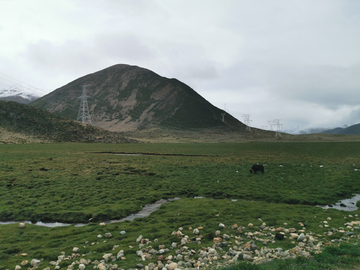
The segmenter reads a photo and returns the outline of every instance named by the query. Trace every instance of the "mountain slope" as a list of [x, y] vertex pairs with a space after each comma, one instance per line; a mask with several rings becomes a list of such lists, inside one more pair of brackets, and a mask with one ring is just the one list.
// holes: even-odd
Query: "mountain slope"
[[230, 115], [225, 114], [225, 122], [221, 121], [223, 110], [218, 109], [185, 84], [175, 79], [164, 78], [149, 70], [135, 66], [120, 64], [105, 69], [82, 77], [66, 85], [35, 101], [31, 105], [74, 119], [77, 118], [82, 85], [91, 84], [88, 91], [88, 101], [92, 122], [97, 126], [113, 131], [133, 131], [153, 128], [170, 129], [176, 130], [217, 129], [235, 131], [245, 131], [245, 125]]
[[12, 143], [27, 142], [104, 142], [121, 143], [130, 142], [123, 135], [114, 133], [95, 127], [88, 125], [84, 126], [78, 122], [72, 120], [28, 105], [7, 101], [0, 101], [0, 142], [3, 143], [14, 142]]
[[340, 128], [340, 127], [333, 129], [324, 131], [321, 133], [330, 134], [336, 134], [353, 135], [360, 135], [360, 123], [344, 128]]

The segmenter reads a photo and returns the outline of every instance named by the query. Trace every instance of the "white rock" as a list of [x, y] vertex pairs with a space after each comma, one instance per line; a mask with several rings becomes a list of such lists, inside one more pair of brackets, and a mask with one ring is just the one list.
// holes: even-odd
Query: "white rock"
[[126, 235], [126, 231], [123, 230], [121, 231], [120, 232], [121, 235]]
[[306, 237], [304, 233], [302, 233], [298, 236], [297, 241], [299, 241], [299, 242], [304, 240]]
[[19, 223], [19, 228], [25, 228], [25, 223]]
[[38, 267], [41, 263], [41, 261], [37, 259], [32, 259], [30, 263], [33, 267]]
[[79, 268], [80, 270], [84, 270], [85, 269], [85, 265], [83, 264], [79, 264]]
[[138, 243], [142, 240], [143, 236], [141, 234], [136, 240], [137, 244]]
[[105, 233], [105, 237], [107, 238], [111, 238], [112, 236], [112, 234], [110, 233]]
[[118, 259], [124, 256], [124, 250], [120, 250], [117, 255], [117, 259]]
[[178, 264], [173, 262], [168, 265], [168, 270], [173, 270], [177, 268]]
[[253, 261], [253, 260], [252, 256], [248, 254], [244, 254], [243, 257], [244, 261]]
[[97, 268], [100, 270], [106, 270], [106, 265], [103, 263], [99, 263], [101, 264], [98, 264]]
[[76, 247], [74, 247], [72, 251], [75, 253], [79, 253], [80, 252], [80, 248]]
[[112, 253], [111, 253], [107, 253], [102, 256], [105, 260], [106, 261], [110, 260], [108, 259], [114, 256], [113, 255]]
[[21, 270], [21, 266], [20, 265], [16, 265], [15, 268], [15, 270]]

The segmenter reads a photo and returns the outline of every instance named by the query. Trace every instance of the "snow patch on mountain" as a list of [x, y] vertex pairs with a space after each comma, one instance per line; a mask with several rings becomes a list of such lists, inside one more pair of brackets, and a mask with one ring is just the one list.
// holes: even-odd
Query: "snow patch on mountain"
[[0, 98], [4, 97], [15, 96], [19, 96], [23, 98], [28, 99], [38, 98], [44, 95], [43, 91], [40, 89], [32, 87], [25, 86], [20, 84], [16, 84], [11, 86], [3, 87], [3, 89], [0, 89]]
[[0, 86], [0, 100], [13, 101], [20, 103], [28, 104], [29, 103], [45, 95], [44, 91], [40, 89], [30, 86], [28, 86], [20, 84], [13, 84], [15, 85]]

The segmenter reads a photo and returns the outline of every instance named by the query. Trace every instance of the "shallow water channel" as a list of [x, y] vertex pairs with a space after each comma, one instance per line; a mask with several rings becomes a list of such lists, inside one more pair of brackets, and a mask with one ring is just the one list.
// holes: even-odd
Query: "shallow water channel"
[[[153, 212], [157, 210], [161, 205], [181, 198], [175, 197], [177, 198], [166, 199], [162, 199], [152, 204], [148, 204], [143, 207], [143, 209], [136, 213], [130, 215], [122, 219], [118, 220], [111, 220], [104, 223], [116, 223], [128, 220], [132, 221], [137, 218], [142, 218], [148, 216]], [[324, 209], [329, 209], [331, 208], [346, 211], [353, 211], [358, 209], [356, 204], [360, 199], [360, 194], [356, 194], [353, 198], [345, 199], [340, 201], [334, 205], [330, 206], [326, 205], [327, 206], [322, 206], [318, 205], [317, 207], [320, 207]], [[84, 224], [84, 223], [73, 224], [56, 222], [52, 223], [45, 223], [40, 221], [32, 224], [36, 225], [48, 227], [55, 227], [68, 226], [72, 225], [78, 227], [85, 226], [91, 223]], [[4, 225], [8, 224], [19, 223], [19, 221], [10, 221], [8, 222], [0, 222], [0, 225]], [[24, 221], [22, 222], [31, 224], [31, 221]], [[195, 197], [196, 199], [200, 199], [205, 197]], [[236, 199], [231, 200], [236, 202]]]
[[[132, 214], [122, 219], [118, 220], [111, 220], [104, 223], [115, 223], [125, 221], [127, 220], [132, 221], [137, 218], [142, 218], [148, 216], [153, 212], [158, 209], [161, 205], [181, 198], [171, 198], [169, 199], [162, 199], [152, 204], [148, 204], [143, 207], [139, 212]], [[90, 224], [90, 223], [85, 224], [85, 223], [72, 224], [66, 223], [55, 222], [53, 223], [46, 223], [39, 221], [35, 223], [32, 224], [35, 225], [49, 227], [55, 227], [68, 226], [72, 225], [76, 227], [79, 227], [84, 226]], [[4, 225], [9, 224], [18, 223], [21, 221], [10, 221], [8, 222], [0, 222], [0, 225]], [[23, 221], [21, 222], [31, 224], [31, 221]]]
[[356, 205], [357, 201], [359, 201], [360, 199], [360, 194], [356, 194], [354, 197], [338, 201], [335, 205], [329, 206], [328, 205], [324, 206], [318, 206], [324, 209], [336, 209], [346, 211], [353, 211], [358, 209], [358, 207]]

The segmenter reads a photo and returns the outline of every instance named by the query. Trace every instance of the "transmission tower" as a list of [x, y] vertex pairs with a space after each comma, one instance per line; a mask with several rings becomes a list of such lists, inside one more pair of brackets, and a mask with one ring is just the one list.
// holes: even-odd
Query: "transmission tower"
[[222, 117], [222, 122], [226, 123], [225, 122], [224, 117], [225, 117], [225, 113], [221, 113]]
[[276, 126], [276, 132], [275, 137], [281, 137], [281, 130], [280, 132], [281, 128], [282, 125], [280, 123], [280, 119], [276, 119], [273, 121], [275, 128]]
[[269, 122], [270, 130], [271, 132], [273, 129], [274, 122], [272, 121], [267, 121]]
[[250, 116], [249, 114], [244, 114], [243, 116], [244, 118], [244, 122], [246, 126], [246, 130], [249, 131], [251, 130], [250, 126], [251, 120], [250, 121]]
[[82, 95], [79, 97], [77, 98], [81, 99], [80, 107], [79, 110], [77, 120], [78, 121], [81, 119], [83, 125], [85, 124], [86, 120], [92, 125], [90, 114], [88, 106], [87, 98], [89, 97], [86, 93], [86, 87], [90, 85], [89, 84], [87, 85], [82, 85]]

